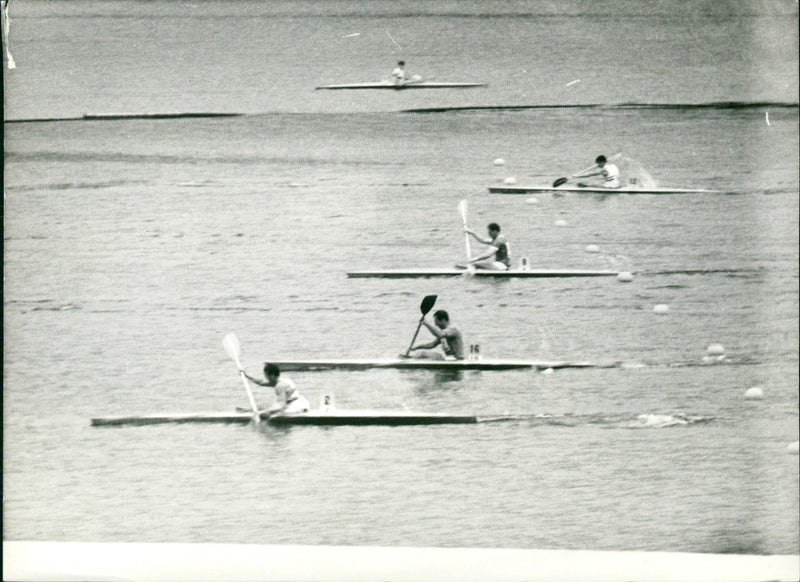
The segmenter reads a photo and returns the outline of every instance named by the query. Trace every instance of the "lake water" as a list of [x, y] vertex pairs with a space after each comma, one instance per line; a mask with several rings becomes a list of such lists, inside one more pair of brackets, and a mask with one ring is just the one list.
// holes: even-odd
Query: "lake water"
[[[171, 542], [581, 549], [790, 554], [798, 549], [798, 458], [787, 447], [798, 440], [798, 220], [797, 3], [653, 2], [300, 2], [87, 2], [12, 3], [11, 49], [18, 68], [5, 71], [4, 540]], [[221, 339], [231, 331], [241, 339], [244, 365], [254, 375], [269, 358], [390, 357], [406, 349], [415, 330], [422, 296], [432, 294], [484, 356], [621, 363], [617, 367], [585, 370], [438, 373], [389, 370], [289, 374], [312, 401], [333, 390], [339, 408], [382, 408], [514, 416], [513, 420], [464, 426], [351, 428], [179, 425], [113, 429], [90, 427], [90, 418], [115, 414], [230, 410], [248, 401]], [[472, 226], [498, 221], [511, 242], [513, 261], [526, 256], [533, 267], [630, 270], [635, 279], [347, 279], [348, 270], [450, 266], [464, 257], [458, 202], [467, 198]], [[713, 194], [650, 196], [563, 194], [508, 196], [487, 193], [512, 176], [520, 184], [548, 184], [590, 164], [597, 154], [619, 152], [636, 158], [662, 185], [719, 190]], [[323, 92], [318, 84], [385, 79], [400, 57], [411, 71], [437, 80], [489, 82], [488, 88], [449, 91]], [[124, 117], [184, 113], [236, 113], [236, 117]], [[726, 359], [708, 362], [707, 346], [724, 344]], [[429, 113], [405, 113], [405, 109], [494, 107]], [[743, 397], [754, 386], [763, 388], [763, 400]], [[669, 104], [673, 107], [619, 107], [622, 103]], [[81, 120], [85, 114], [122, 118]]]

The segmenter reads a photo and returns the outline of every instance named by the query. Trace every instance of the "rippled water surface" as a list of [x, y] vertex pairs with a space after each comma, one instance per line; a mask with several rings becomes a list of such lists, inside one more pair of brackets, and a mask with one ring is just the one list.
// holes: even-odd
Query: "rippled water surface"
[[[18, 68], [6, 72], [6, 116], [5, 133], [4, 436], [4, 539], [29, 540], [459, 546], [796, 554], [798, 543], [798, 457], [786, 448], [798, 439], [798, 122], [797, 97], [797, 5], [692, 3], [681, 15], [662, 2], [645, 11], [635, 2], [504, 3], [488, 12], [485, 3], [216, 2], [73, 2], [12, 4], [11, 48]], [[90, 426], [90, 418], [115, 414], [228, 410], [248, 402], [221, 339], [231, 331], [241, 339], [244, 365], [254, 375], [269, 358], [391, 357], [408, 347], [426, 294], [438, 294], [437, 302], [485, 356], [616, 363], [615, 368], [446, 373], [387, 370], [290, 374], [311, 401], [333, 390], [339, 407], [443, 411], [506, 419], [463, 426], [295, 428], [192, 424], [110, 429]], [[526, 256], [533, 267], [630, 270], [635, 279], [347, 279], [351, 270], [451, 266], [465, 253], [457, 203], [468, 199], [470, 224], [501, 223], [516, 261]], [[520, 184], [547, 184], [588, 165], [597, 154], [619, 151], [637, 158], [662, 185], [719, 191], [692, 195], [489, 194], [487, 188], [512, 177]], [[487, 80], [489, 88], [447, 92], [314, 92], [316, 84], [384, 78], [398, 57], [442, 80]], [[72, 119], [91, 114], [241, 113], [233, 117]], [[405, 109], [567, 104], [583, 106], [406, 113]], [[726, 347], [722, 361], [706, 357], [713, 342]], [[625, 103], [672, 103], [676, 107], [618, 107]], [[763, 400], [744, 399], [754, 385], [763, 388]]]

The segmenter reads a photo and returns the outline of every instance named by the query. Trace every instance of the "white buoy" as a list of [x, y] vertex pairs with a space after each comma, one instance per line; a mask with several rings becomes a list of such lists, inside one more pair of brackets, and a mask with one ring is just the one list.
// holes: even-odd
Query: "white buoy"
[[725, 351], [724, 346], [720, 344], [717, 343], [708, 345], [707, 351], [708, 355], [717, 356], [724, 355]]
[[748, 389], [745, 393], [745, 399], [750, 400], [761, 400], [763, 397], [763, 389], [757, 386], [756, 387], [752, 387]]
[[504, 184], [509, 185], [517, 184], [516, 183], [516, 178], [512, 177], [508, 177], [504, 179]]
[[664, 314], [668, 313], [669, 309], [668, 305], [664, 304], [659, 304], [654, 306], [653, 311], [656, 314]]
[[586, 251], [590, 253], [599, 253], [600, 249], [598, 245], [592, 244], [590, 244], [585, 247]]
[[505, 160], [501, 158], [498, 158], [494, 160], [493, 164], [496, 166], [502, 166], [506, 164]]
[[794, 454], [798, 454], [800, 451], [800, 442], [798, 441], [793, 441], [795, 442], [791, 443], [787, 446], [787, 452]]
[[554, 222], [555, 226], [563, 227], [567, 226], [567, 222], [566, 221], [562, 219], [559, 219]]
[[534, 197], [529, 197], [531, 198], [527, 198], [525, 202], [528, 204], [538, 204], [538, 199]]
[[617, 278], [618, 281], [623, 282], [631, 282], [633, 281], [633, 277], [631, 273], [626, 271], [625, 271], [618, 273]]

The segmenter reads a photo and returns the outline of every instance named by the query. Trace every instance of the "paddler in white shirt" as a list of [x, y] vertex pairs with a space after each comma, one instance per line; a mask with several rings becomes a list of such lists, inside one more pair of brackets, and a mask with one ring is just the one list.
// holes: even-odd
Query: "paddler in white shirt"
[[418, 75], [413, 75], [409, 78], [404, 70], [405, 65], [405, 61], [399, 61], [396, 68], [392, 71], [392, 75], [395, 86], [400, 86], [412, 83], [418, 83], [422, 81], [422, 77]]
[[510, 268], [511, 263], [509, 253], [509, 247], [505, 236], [501, 234], [501, 227], [495, 222], [489, 224], [487, 228], [488, 238], [483, 238], [470, 229], [465, 227], [465, 232], [473, 237], [479, 242], [489, 246], [489, 250], [485, 253], [469, 260], [466, 265], [474, 265], [475, 268], [493, 270], [506, 270]]
[[[464, 360], [464, 345], [462, 335], [459, 329], [449, 323], [449, 314], [443, 310], [437, 310], [433, 316], [433, 325], [424, 318], [421, 323], [436, 337], [433, 341], [423, 344], [419, 344], [410, 348], [409, 352], [420, 350], [427, 350], [410, 356], [416, 358], [459, 360]], [[441, 345], [444, 355], [437, 351], [430, 351]]]
[[[257, 385], [274, 388], [276, 396], [276, 401], [268, 410], [269, 414], [286, 413], [298, 413], [310, 411], [310, 405], [307, 399], [300, 394], [292, 380], [286, 377], [281, 377], [279, 366], [268, 363], [264, 367], [264, 374], [266, 378], [266, 382], [249, 376], [246, 372], [242, 371], [245, 377]], [[263, 409], [260, 405], [258, 409]]]
[[[581, 175], [581, 177], [587, 177], [600, 175], [603, 176], [604, 181], [600, 187], [612, 189], [620, 188], [620, 170], [615, 164], [608, 162], [606, 157], [603, 155], [599, 155], [595, 161], [599, 169], [598, 171], [591, 173]], [[579, 186], [583, 186], [581, 183]]]
[[394, 80], [394, 85], [401, 85], [406, 82], [405, 71], [404, 69], [405, 65], [405, 61], [399, 61], [396, 68], [392, 72], [392, 76]]

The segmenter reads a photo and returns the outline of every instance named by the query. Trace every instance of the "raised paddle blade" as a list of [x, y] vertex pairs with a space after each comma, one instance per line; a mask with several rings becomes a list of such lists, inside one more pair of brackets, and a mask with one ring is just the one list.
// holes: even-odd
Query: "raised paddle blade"
[[237, 337], [234, 333], [229, 333], [224, 337], [223, 341], [223, 345], [226, 352], [230, 358], [236, 361], [238, 366], [240, 360], [241, 350], [239, 341]]
[[568, 178], [563, 177], [558, 179], [553, 182], [553, 187], [556, 188], [564, 184], [568, 181]]
[[437, 295], [429, 295], [424, 297], [420, 305], [420, 309], [422, 316], [419, 321], [417, 328], [408, 349], [406, 351], [404, 357], [408, 357], [423, 323], [424, 318], [434, 305], [437, 299]]
[[259, 412], [252, 392], [242, 369], [240, 361], [241, 349], [238, 337], [233, 333], [228, 333], [223, 339], [223, 345], [226, 352], [236, 363], [254, 415], [253, 420], [256, 424], [260, 422]]
[[469, 262], [471, 257], [471, 253], [469, 235], [466, 231], [467, 227], [467, 199], [462, 199], [459, 204], [459, 212], [461, 216], [464, 229], [466, 257]]
[[423, 316], [423, 317], [428, 314], [436, 302], [437, 299], [437, 295], [429, 295], [425, 296], [420, 305], [420, 310]]
[[459, 212], [465, 227], [466, 227], [467, 223], [467, 201], [468, 200], [464, 199], [460, 201], [459, 206]]

